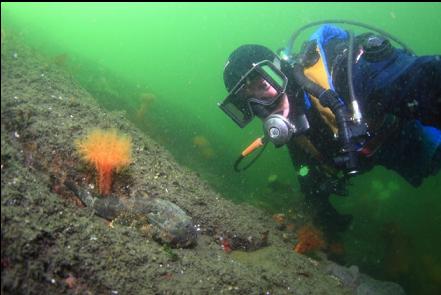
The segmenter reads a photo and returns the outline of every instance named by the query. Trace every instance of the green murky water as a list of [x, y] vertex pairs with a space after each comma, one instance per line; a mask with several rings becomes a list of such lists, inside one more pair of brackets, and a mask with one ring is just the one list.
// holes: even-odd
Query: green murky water
[[[440, 54], [441, 4], [395, 3], [325, 3], [317, 4], [295, 3], [260, 3], [256, 4], [232, 3], [151, 3], [63, 4], [1, 3], [2, 42], [7, 42], [9, 34], [17, 34], [27, 43], [49, 57], [48, 61], [64, 67], [107, 108], [113, 110], [125, 110], [132, 121], [163, 145], [183, 164], [199, 172], [204, 179], [230, 199], [248, 202], [276, 213], [288, 209], [293, 199], [300, 198], [296, 173], [285, 150], [269, 147], [253, 167], [244, 173], [238, 174], [233, 171], [232, 164], [242, 149], [261, 133], [260, 122], [255, 122], [243, 130], [239, 129], [218, 109], [217, 104], [226, 94], [222, 79], [222, 70], [227, 57], [234, 48], [245, 43], [259, 43], [274, 49], [284, 46], [292, 31], [309, 22], [330, 18], [355, 20], [376, 26], [397, 36], [418, 54]], [[441, 175], [427, 179], [420, 188], [413, 188], [398, 175], [379, 167], [369, 173], [354, 179], [349, 198], [333, 199], [340, 212], [354, 214], [354, 225], [346, 234], [348, 263], [360, 265], [361, 269], [375, 276], [399, 282], [411, 293], [432, 294], [439, 292], [441, 283], [441, 202], [439, 197], [441, 189]], [[267, 188], [276, 181], [284, 191], [274, 197], [273, 190]]]

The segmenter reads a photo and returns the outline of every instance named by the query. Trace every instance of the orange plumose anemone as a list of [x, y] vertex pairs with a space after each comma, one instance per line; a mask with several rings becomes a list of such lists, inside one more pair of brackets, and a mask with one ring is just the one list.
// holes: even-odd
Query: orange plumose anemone
[[303, 254], [316, 251], [324, 248], [326, 243], [324, 239], [323, 234], [320, 230], [312, 225], [308, 224], [300, 228], [297, 232], [298, 239], [298, 243], [294, 247], [294, 251], [298, 253]]
[[132, 159], [131, 151], [132, 145], [132, 141], [129, 136], [118, 134], [117, 130], [113, 129], [108, 130], [94, 129], [89, 132], [84, 138], [80, 139], [75, 142], [78, 152], [85, 161], [95, 167], [98, 173], [98, 185], [100, 194], [104, 196], [110, 194], [112, 183], [112, 177], [113, 171], [118, 171], [131, 163]]

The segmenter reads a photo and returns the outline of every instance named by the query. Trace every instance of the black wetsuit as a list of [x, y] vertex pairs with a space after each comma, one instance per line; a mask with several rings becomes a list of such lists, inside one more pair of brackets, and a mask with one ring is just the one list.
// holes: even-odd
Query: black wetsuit
[[[379, 58], [353, 55], [353, 82], [355, 93], [364, 117], [369, 124], [372, 137], [366, 143], [366, 156], [360, 155], [361, 172], [370, 170], [374, 165], [381, 165], [394, 170], [414, 186], [420, 185], [423, 179], [438, 172], [441, 165], [441, 56], [429, 56], [417, 57], [398, 49], [394, 48]], [[304, 145], [299, 145], [294, 138], [287, 145], [294, 165], [298, 170], [302, 165], [309, 168], [307, 175], [300, 174], [298, 179], [303, 193], [316, 214], [316, 222], [329, 233], [343, 231], [350, 222], [350, 216], [340, 215], [332, 206], [329, 201], [330, 194], [344, 195], [347, 178], [342, 176], [341, 169], [334, 163], [334, 159], [338, 154], [340, 147], [331, 130], [305, 96], [304, 92], [294, 81], [290, 72], [285, 72], [290, 81], [287, 92], [290, 101], [291, 113], [304, 112], [311, 126], [305, 136], [319, 153], [312, 152]], [[347, 74], [347, 56], [348, 38], [329, 38], [323, 46], [329, 71], [332, 75], [335, 90], [349, 106], [349, 94]], [[354, 53], [358, 50], [370, 33], [354, 38]]]

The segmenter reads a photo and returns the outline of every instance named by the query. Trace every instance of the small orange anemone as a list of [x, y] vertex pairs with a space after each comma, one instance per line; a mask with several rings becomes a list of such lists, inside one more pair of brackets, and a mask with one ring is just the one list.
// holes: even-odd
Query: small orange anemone
[[284, 225], [286, 221], [286, 217], [285, 214], [281, 213], [277, 213], [279, 214], [274, 214], [272, 217], [273, 220], [279, 225]]
[[298, 243], [294, 246], [294, 251], [298, 253], [303, 254], [321, 249], [325, 246], [325, 241], [322, 233], [320, 230], [309, 224], [300, 228], [297, 233], [298, 239]]
[[94, 129], [84, 138], [75, 142], [78, 151], [85, 161], [95, 166], [98, 173], [98, 185], [100, 194], [104, 196], [110, 193], [112, 182], [112, 174], [114, 170], [118, 171], [131, 163], [132, 159], [131, 154], [131, 148], [132, 144], [130, 136], [119, 135], [115, 129], [108, 130]]

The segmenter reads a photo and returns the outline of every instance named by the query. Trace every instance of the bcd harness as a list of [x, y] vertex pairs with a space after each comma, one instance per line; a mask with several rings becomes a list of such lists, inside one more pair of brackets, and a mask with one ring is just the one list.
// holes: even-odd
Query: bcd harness
[[[344, 167], [349, 175], [357, 172], [358, 156], [370, 157], [393, 132], [397, 129], [399, 124], [397, 118], [384, 117], [381, 124], [375, 124], [375, 131], [381, 130], [372, 137], [369, 135], [366, 122], [361, 119], [354, 95], [352, 80], [353, 50], [353, 38], [352, 34], [336, 27], [331, 25], [324, 25], [311, 36], [310, 41], [306, 42], [301, 54], [297, 56], [295, 60], [289, 55], [286, 60], [291, 64], [293, 76], [297, 83], [305, 92], [305, 103], [313, 106], [318, 112], [321, 118], [339, 141], [341, 148], [339, 157], [333, 158], [336, 164]], [[347, 67], [352, 112], [349, 112], [347, 105], [335, 92], [331, 74], [328, 67], [329, 62], [324, 49], [328, 41], [335, 38], [348, 40]], [[330, 172], [337, 171], [334, 167], [325, 163], [324, 158], [305, 135], [298, 135], [294, 137], [294, 142]], [[243, 152], [234, 165], [235, 171], [246, 170], [259, 157], [261, 152], [244, 169], [239, 169], [238, 166], [242, 159], [251, 153], [257, 148], [266, 145], [267, 139], [263, 137], [256, 140]], [[300, 31], [319, 23], [313, 23], [298, 30], [291, 38], [284, 54], [291, 51], [294, 40]], [[412, 52], [405, 45], [388, 34], [380, 30], [368, 27], [386, 36], [400, 44], [405, 50]], [[363, 50], [359, 48], [358, 57], [363, 54]], [[364, 26], [357, 23], [350, 23], [359, 26]], [[334, 21], [346, 23], [345, 21]]]

